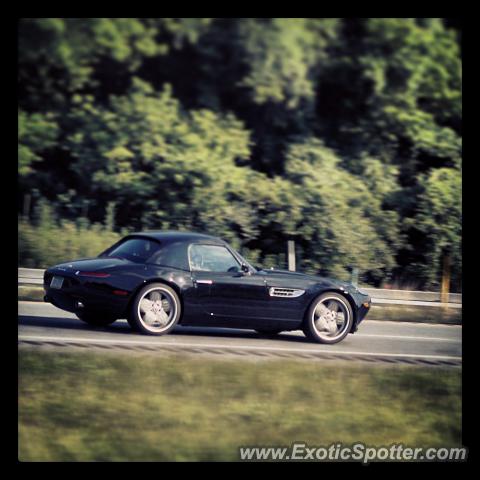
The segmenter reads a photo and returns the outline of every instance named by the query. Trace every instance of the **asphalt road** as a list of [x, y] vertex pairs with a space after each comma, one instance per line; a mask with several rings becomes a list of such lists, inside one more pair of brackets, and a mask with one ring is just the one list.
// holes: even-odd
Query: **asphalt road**
[[83, 323], [73, 315], [46, 303], [18, 301], [18, 339], [20, 345], [46, 345], [55, 347], [117, 349], [140, 351], [171, 352], [197, 354], [235, 355], [241, 357], [273, 357], [331, 359], [357, 361], [457, 366], [461, 365], [462, 345], [462, 326], [396, 322], [364, 321], [357, 332], [335, 345], [321, 345], [308, 341], [301, 332], [286, 332], [274, 337], [261, 336], [254, 331], [212, 328], [177, 327], [172, 333], [159, 337], [142, 335], [132, 332], [126, 320], [120, 320], [106, 328], [93, 328]]

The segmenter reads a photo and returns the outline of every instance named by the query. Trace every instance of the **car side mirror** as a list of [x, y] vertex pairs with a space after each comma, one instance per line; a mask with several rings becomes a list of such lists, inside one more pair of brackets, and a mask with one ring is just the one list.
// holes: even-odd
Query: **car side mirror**
[[250, 273], [250, 269], [249, 268], [246, 264], [242, 264], [241, 267], [241, 271], [246, 274], [249, 274]]

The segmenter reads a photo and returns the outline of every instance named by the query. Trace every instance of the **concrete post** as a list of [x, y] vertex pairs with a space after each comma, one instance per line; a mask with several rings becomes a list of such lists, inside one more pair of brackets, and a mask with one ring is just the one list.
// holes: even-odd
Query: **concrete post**
[[292, 271], [296, 271], [295, 252], [295, 242], [290, 240], [288, 242], [288, 270]]
[[30, 194], [26, 194], [24, 195], [23, 210], [23, 216], [26, 218], [28, 218], [30, 213], [31, 195]]
[[450, 256], [447, 254], [445, 254], [443, 260], [443, 269], [441, 287], [441, 303], [448, 303], [449, 296], [450, 280]]
[[358, 285], [358, 268], [354, 268], [356, 267], [352, 268], [351, 277], [351, 282], [356, 288]]

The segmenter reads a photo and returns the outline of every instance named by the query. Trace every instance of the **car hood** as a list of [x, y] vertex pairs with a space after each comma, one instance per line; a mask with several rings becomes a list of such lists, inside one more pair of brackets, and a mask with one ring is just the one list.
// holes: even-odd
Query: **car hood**
[[291, 282], [293, 288], [298, 284], [302, 285], [307, 284], [322, 284], [334, 287], [341, 287], [346, 288], [351, 285], [349, 283], [330, 278], [317, 275], [313, 275], [279, 269], [270, 269], [266, 270], [261, 270], [261, 273], [265, 275], [267, 282], [272, 284], [277, 280], [283, 283], [287, 281]]

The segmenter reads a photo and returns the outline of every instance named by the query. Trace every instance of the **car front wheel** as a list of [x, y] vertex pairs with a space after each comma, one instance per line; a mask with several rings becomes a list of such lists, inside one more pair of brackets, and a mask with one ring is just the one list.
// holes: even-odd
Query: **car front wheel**
[[176, 325], [181, 315], [181, 305], [180, 300], [176, 292], [170, 287], [161, 283], [153, 283], [145, 286], [138, 292], [132, 305], [128, 321], [133, 329], [151, 335], [162, 335], [170, 332]]
[[353, 319], [353, 312], [349, 302], [343, 295], [333, 292], [327, 292], [322, 294], [314, 300], [308, 311], [304, 322], [303, 331], [308, 338], [319, 343], [330, 344], [340, 343], [351, 330]]

